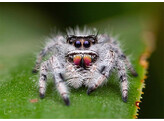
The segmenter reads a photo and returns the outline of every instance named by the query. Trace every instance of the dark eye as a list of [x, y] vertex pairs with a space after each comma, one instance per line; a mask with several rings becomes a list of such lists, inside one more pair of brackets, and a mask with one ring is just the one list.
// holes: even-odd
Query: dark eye
[[70, 43], [68, 44], [72, 44], [74, 42], [70, 39], [68, 42]]
[[73, 38], [69, 38], [68, 42], [70, 43], [68, 44], [72, 44], [76, 39], [76, 38], [71, 37]]
[[88, 41], [84, 41], [83, 45], [84, 45], [85, 48], [89, 48], [90, 46], [90, 42]]
[[82, 47], [81, 46], [81, 42], [80, 41], [76, 41], [75, 43], [75, 47], [78, 48]]
[[95, 44], [95, 39], [93, 38], [89, 38], [90, 41], [94, 44]]

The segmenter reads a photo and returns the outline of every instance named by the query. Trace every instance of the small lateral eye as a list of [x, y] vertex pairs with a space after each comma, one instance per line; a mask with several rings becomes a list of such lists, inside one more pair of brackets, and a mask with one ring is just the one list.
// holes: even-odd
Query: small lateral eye
[[93, 44], [97, 43], [96, 42], [95, 38], [91, 38], [93, 37], [89, 38], [89, 39], [92, 43]]
[[68, 44], [72, 44], [74, 42], [70, 39], [68, 42], [70, 43]]
[[81, 42], [80, 41], [76, 41], [74, 44], [76, 48], [80, 48], [81, 46]]
[[71, 38], [68, 40], [69, 44], [71, 44], [77, 39], [75, 38]]
[[69, 35], [71, 36], [67, 36], [67, 43], [72, 44], [75, 42], [76, 38], [75, 36]]
[[90, 42], [88, 41], [84, 41], [83, 45], [84, 45], [85, 48], [89, 48], [90, 46]]

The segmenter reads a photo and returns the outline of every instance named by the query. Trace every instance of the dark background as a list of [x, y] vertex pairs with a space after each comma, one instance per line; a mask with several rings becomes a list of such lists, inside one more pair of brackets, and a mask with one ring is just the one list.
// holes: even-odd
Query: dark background
[[[17, 9], [18, 13], [22, 14], [21, 11], [22, 9], [26, 9], [26, 12], [32, 12], [31, 10], [35, 9], [36, 11], [40, 11], [41, 14], [44, 14], [45, 18], [45, 19], [49, 19], [51, 22], [46, 24], [50, 28], [54, 27], [59, 28], [64, 31], [66, 27], [79, 25], [80, 26], [93, 23], [107, 18], [111, 18], [117, 16], [132, 15], [139, 14], [143, 15], [143, 14], [152, 16], [157, 17], [156, 40], [156, 49], [148, 60], [149, 62], [148, 77], [145, 82], [146, 82], [146, 88], [144, 89], [144, 93], [143, 97], [142, 102], [140, 106], [139, 118], [164, 118], [164, 63], [164, 8], [164, 3], [1, 3], [0, 5], [0, 9], [1, 11], [9, 9], [13, 10]], [[27, 18], [28, 20], [28, 16], [26, 16]], [[1, 27], [2, 23], [0, 23]], [[27, 13], [22, 13], [25, 14]]]

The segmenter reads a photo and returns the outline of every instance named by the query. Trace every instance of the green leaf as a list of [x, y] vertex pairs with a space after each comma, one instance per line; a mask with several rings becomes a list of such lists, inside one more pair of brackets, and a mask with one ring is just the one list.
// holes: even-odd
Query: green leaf
[[[129, 74], [129, 93], [128, 102], [124, 103], [121, 98], [121, 94], [120, 90], [119, 81], [116, 77], [114, 72], [107, 84], [99, 88], [89, 96], [86, 93], [87, 88], [82, 87], [79, 89], [71, 89], [70, 99], [72, 104], [67, 108], [59, 96], [54, 86], [52, 79], [48, 79], [48, 86], [45, 99], [39, 99], [38, 86], [38, 75], [32, 75], [31, 71], [33, 67], [35, 62], [35, 58], [34, 53], [40, 52], [38, 46], [42, 46], [41, 45], [39, 38], [47, 34], [48, 36], [47, 28], [45, 24], [49, 22], [48, 20], [43, 20], [44, 22], [37, 25], [42, 28], [38, 30], [37, 27], [33, 29], [32, 25], [15, 21], [9, 25], [7, 21], [3, 23], [3, 28], [0, 28], [0, 32], [5, 36], [1, 36], [0, 47], [0, 74], [1, 78], [0, 85], [0, 118], [135, 118], [137, 113], [137, 108], [136, 103], [140, 101], [142, 89], [144, 85], [143, 80], [145, 79], [146, 69], [141, 65], [142, 61], [140, 58], [145, 51], [146, 47], [142, 37], [143, 29], [138, 16], [134, 16], [118, 17], [93, 24], [90, 26], [95, 26], [100, 29], [101, 32], [110, 33], [114, 33], [114, 35], [119, 35], [119, 40], [122, 47], [125, 51], [126, 55], [131, 55], [130, 58], [139, 76], [135, 78]], [[10, 36], [6, 36], [4, 28], [8, 29], [12, 34], [9, 33]], [[41, 19], [42, 16], [38, 16], [35, 21], [36, 22]], [[11, 26], [17, 28], [13, 30], [9, 29]], [[14, 36], [19, 33], [20, 36]], [[7, 20], [11, 18], [4, 18]], [[43, 29], [47, 29], [44, 32]]]

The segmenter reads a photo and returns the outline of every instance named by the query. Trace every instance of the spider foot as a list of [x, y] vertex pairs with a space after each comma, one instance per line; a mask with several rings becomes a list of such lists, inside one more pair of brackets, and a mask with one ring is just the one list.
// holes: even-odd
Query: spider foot
[[42, 100], [45, 96], [45, 94], [40, 93], [40, 97]]
[[127, 98], [129, 97], [125, 96], [121, 98], [123, 99], [122, 100], [126, 103], [127, 102]]
[[33, 69], [32, 72], [34, 74], [35, 74], [39, 71], [37, 69]]
[[132, 74], [135, 78], [136, 76], [137, 78], [138, 74], [137, 72], [133, 72]]
[[89, 95], [97, 88], [93, 87], [89, 87], [87, 91], [87, 94]]
[[68, 97], [63, 97], [63, 99], [66, 105], [69, 106], [70, 105], [70, 101]]

